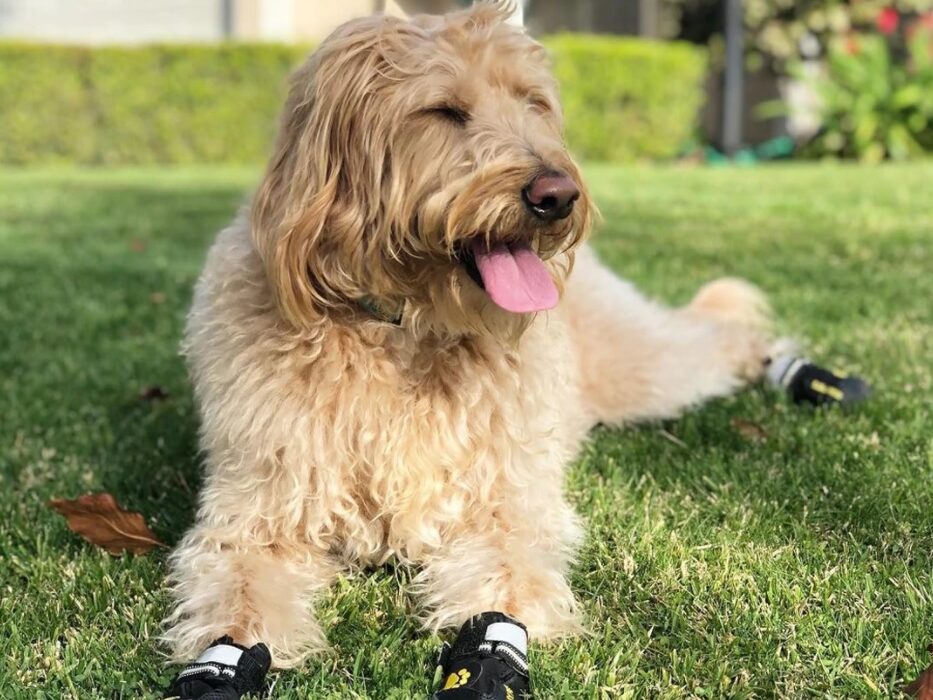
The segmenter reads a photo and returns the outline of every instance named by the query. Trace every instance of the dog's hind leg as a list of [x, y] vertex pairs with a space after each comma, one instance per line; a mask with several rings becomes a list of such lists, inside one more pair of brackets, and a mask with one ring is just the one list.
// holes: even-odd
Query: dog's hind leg
[[751, 284], [737, 279], [721, 279], [704, 286], [685, 308], [671, 309], [649, 300], [601, 264], [589, 248], [581, 249], [562, 303], [579, 361], [581, 398], [590, 421], [612, 424], [676, 416], [684, 409], [713, 397], [727, 394], [762, 375], [774, 342], [769, 330], [769, 309], [763, 294]]

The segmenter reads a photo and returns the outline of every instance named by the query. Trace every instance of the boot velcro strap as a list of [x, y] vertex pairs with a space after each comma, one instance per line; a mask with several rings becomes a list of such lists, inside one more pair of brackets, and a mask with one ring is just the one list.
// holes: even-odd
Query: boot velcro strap
[[220, 643], [210, 647], [196, 660], [180, 672], [175, 683], [182, 683], [188, 681], [218, 681], [230, 684], [240, 693], [255, 691], [261, 688], [268, 664], [265, 669], [251, 654], [247, 654], [243, 648], [229, 644]]
[[216, 678], [225, 677], [231, 681], [235, 679], [239, 662], [243, 654], [243, 650], [235, 646], [224, 644], [219, 644], [209, 648], [194, 662], [185, 667], [179, 674], [177, 678], [178, 681], [208, 678], [212, 677]]

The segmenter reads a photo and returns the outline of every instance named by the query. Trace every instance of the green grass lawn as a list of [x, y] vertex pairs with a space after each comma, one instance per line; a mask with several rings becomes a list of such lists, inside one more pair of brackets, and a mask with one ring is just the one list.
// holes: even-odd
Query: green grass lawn
[[[586, 169], [604, 218], [595, 244], [617, 270], [663, 300], [682, 304], [703, 281], [722, 274], [746, 275], [770, 292], [784, 329], [803, 339], [815, 358], [865, 374], [877, 387], [872, 402], [850, 413], [803, 410], [761, 387], [662, 425], [620, 430], [599, 429], [568, 476], [570, 496], [588, 520], [588, 539], [572, 579], [594, 635], [532, 652], [539, 698], [887, 698], [929, 662], [924, 647], [933, 641], [933, 421], [930, 413], [933, 376], [933, 164], [904, 167], [795, 166], [753, 169], [632, 169], [596, 166]], [[127, 508], [142, 511], [165, 542], [174, 543], [191, 522], [199, 480], [195, 411], [177, 347], [186, 307], [207, 243], [234, 212], [258, 172], [220, 170], [0, 173], [0, 599], [0, 698], [154, 698], [173, 673], [161, 661], [155, 639], [166, 605], [164, 552], [113, 558], [75, 537], [46, 500], [110, 490]], [[412, 572], [388, 567], [341, 581], [318, 607], [333, 652], [275, 680], [274, 698], [420, 698], [429, 690], [424, 663], [439, 641], [418, 631], [405, 588]], [[750, 441], [729, 424], [734, 417], [756, 422], [767, 432], [766, 442]], [[141, 402], [139, 390], [156, 383], [171, 393], [164, 402]]]

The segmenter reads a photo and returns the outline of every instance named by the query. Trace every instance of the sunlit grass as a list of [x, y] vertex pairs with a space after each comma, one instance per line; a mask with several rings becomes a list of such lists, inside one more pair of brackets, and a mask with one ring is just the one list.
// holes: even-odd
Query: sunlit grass
[[[675, 422], [623, 431], [599, 429], [568, 477], [569, 492], [589, 523], [589, 536], [573, 578], [594, 635], [533, 651], [538, 698], [886, 698], [928, 662], [924, 649], [933, 639], [933, 419], [933, 208], [929, 205], [933, 165], [869, 169], [813, 166], [725, 170], [589, 167], [587, 176], [605, 217], [595, 244], [616, 269], [662, 300], [680, 304], [705, 280], [721, 274], [745, 275], [769, 291], [785, 330], [801, 338], [818, 359], [863, 373], [877, 386], [872, 402], [852, 412], [816, 412], [795, 407], [763, 387], [714, 403]], [[255, 170], [157, 170], [0, 173], [0, 509], [0, 698], [155, 698], [173, 672], [160, 661], [154, 637], [166, 606], [164, 553], [114, 559], [77, 539], [44, 501], [103, 489], [145, 514], [161, 538], [174, 543], [192, 519], [199, 479], [195, 411], [177, 347], [184, 314], [208, 240], [231, 216], [259, 173]], [[429, 691], [425, 663], [439, 641], [416, 629], [405, 570], [386, 569], [340, 581], [319, 608], [334, 652], [276, 680], [276, 698], [419, 698]], [[729, 425], [735, 416], [756, 422], [768, 433], [766, 442], [749, 442]], [[171, 393], [165, 402], [142, 403], [137, 392], [152, 383]]]

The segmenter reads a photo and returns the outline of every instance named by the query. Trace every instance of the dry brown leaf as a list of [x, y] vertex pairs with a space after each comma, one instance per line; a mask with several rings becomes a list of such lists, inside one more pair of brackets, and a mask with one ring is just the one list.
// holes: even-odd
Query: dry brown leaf
[[150, 301], [152, 304], [159, 305], [165, 303], [166, 299], [166, 294], [163, 292], [152, 292], [149, 296]]
[[137, 554], [143, 554], [158, 546], [165, 546], [150, 530], [141, 514], [123, 510], [116, 501], [113, 496], [107, 493], [85, 495], [73, 500], [65, 499], [53, 499], [47, 503], [66, 518], [69, 528], [91, 543], [101, 547], [113, 555], [123, 554], [127, 550]]
[[735, 417], [730, 420], [731, 426], [743, 437], [748, 440], [758, 442], [764, 442], [767, 438], [767, 433], [761, 425], [745, 419]]
[[139, 393], [140, 400], [148, 401], [160, 401], [169, 398], [169, 392], [159, 385], [149, 385], [142, 388]]
[[[933, 700], [933, 663], [920, 674], [916, 680], [904, 687], [904, 692], [909, 695], [920, 700]], [[933, 643], [926, 649], [933, 655]]]

